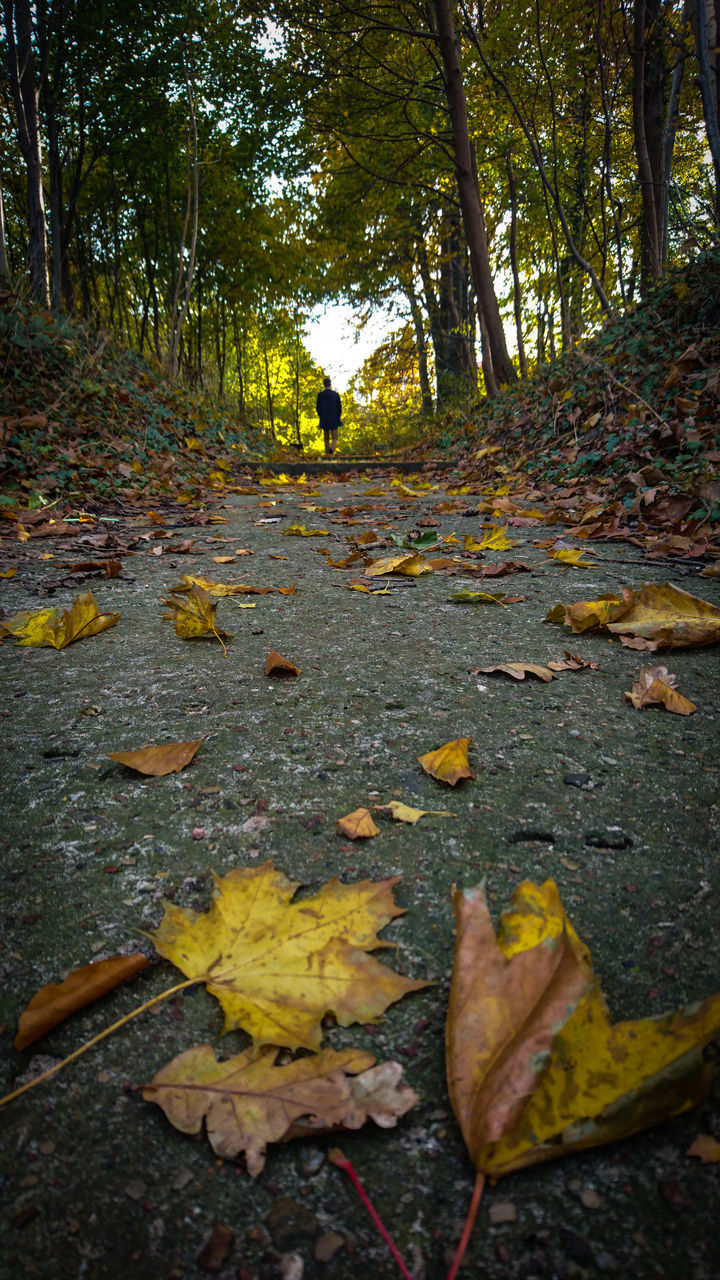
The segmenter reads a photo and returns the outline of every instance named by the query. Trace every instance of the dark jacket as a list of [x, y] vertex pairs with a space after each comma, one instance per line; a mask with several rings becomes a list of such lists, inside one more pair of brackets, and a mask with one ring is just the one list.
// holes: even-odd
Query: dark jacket
[[331, 388], [325, 388], [317, 395], [316, 408], [320, 421], [320, 426], [322, 430], [336, 431], [341, 421], [341, 396]]

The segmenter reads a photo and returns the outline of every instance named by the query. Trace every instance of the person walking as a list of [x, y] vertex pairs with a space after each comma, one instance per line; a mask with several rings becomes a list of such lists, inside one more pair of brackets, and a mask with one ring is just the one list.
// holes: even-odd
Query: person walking
[[316, 409], [319, 419], [319, 423], [324, 435], [325, 455], [332, 455], [337, 448], [338, 430], [342, 420], [341, 416], [342, 410], [341, 397], [331, 386], [331, 377], [324, 376], [324, 389], [318, 393], [316, 401]]

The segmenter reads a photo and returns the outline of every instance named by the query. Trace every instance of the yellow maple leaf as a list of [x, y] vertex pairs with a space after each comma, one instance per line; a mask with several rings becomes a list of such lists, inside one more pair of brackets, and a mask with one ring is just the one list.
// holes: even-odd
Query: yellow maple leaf
[[675, 687], [676, 676], [670, 674], [667, 668], [663, 666], [643, 667], [630, 692], [624, 693], [637, 710], [649, 705], [664, 705], [668, 711], [683, 715], [691, 715], [696, 709], [696, 705], [678, 692]]
[[397, 574], [408, 576], [419, 576], [424, 573], [432, 571], [432, 567], [424, 557], [416, 553], [406, 551], [388, 556], [370, 563], [365, 569], [365, 576], [370, 578], [384, 575]]
[[79, 593], [69, 608], [60, 612], [55, 607], [32, 611], [23, 611], [3, 621], [6, 633], [17, 637], [20, 645], [43, 647], [52, 647], [59, 650], [76, 641], [99, 633], [116, 624], [121, 616], [116, 613], [99, 613], [93, 592]]
[[479, 542], [475, 542], [472, 548], [474, 550], [484, 550], [488, 549], [497, 550], [503, 550], [511, 548], [518, 543], [518, 539], [510, 538], [505, 527], [497, 526], [488, 526], [482, 530], [482, 535]]
[[291, 902], [300, 884], [289, 880], [269, 862], [259, 867], [239, 868], [222, 877], [215, 876], [214, 900], [208, 912], [198, 913], [166, 902], [164, 918], [153, 937], [157, 950], [194, 981], [206, 983], [208, 991], [219, 999], [225, 1014], [225, 1032], [242, 1027], [257, 1043], [318, 1050], [322, 1039], [321, 1019], [332, 1010], [340, 1026], [377, 1021], [389, 1004], [428, 984], [405, 978], [366, 954], [383, 944], [376, 933], [403, 911], [393, 901], [392, 890], [398, 878], [375, 882], [366, 880], [346, 885], [333, 878], [313, 896]]
[[258, 588], [244, 583], [230, 584], [213, 581], [199, 575], [182, 574], [178, 583], [169, 589], [174, 593], [190, 592], [195, 586], [213, 596], [220, 597], [232, 596], [242, 594], [268, 594], [273, 592], [273, 588]]
[[471, 737], [464, 737], [452, 740], [435, 750], [418, 757], [419, 762], [427, 773], [439, 780], [454, 786], [461, 778], [474, 778], [474, 773], [469, 769], [468, 749], [472, 741]]
[[600, 567], [596, 564], [583, 558], [583, 555], [596, 554], [588, 550], [576, 548], [547, 548], [547, 555], [548, 557], [574, 567], [595, 568]]
[[457, 815], [445, 810], [424, 811], [395, 800], [391, 800], [386, 805], [374, 805], [375, 811], [389, 813], [394, 820], [409, 824], [414, 825], [424, 816], [457, 817]]

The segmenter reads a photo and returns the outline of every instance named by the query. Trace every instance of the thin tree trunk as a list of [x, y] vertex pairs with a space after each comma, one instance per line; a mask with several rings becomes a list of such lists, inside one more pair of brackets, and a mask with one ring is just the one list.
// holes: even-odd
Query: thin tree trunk
[[3, 0], [3, 12], [7, 50], [7, 64], [16, 118], [18, 140], [26, 169], [30, 280], [33, 297], [41, 306], [50, 307], [48, 268], [47, 231], [42, 182], [42, 153], [38, 113], [38, 86], [36, 80], [32, 44], [32, 17], [30, 0]]
[[[720, 67], [720, 56], [716, 50], [719, 42], [718, 19], [714, 0], [692, 0], [691, 6], [699, 69], [699, 81], [708, 140], [714, 167], [716, 188], [715, 195], [716, 223], [720, 223]], [[715, 58], [715, 66], [711, 66], [711, 51]]]
[[263, 338], [263, 352], [265, 375], [265, 381], [267, 402], [270, 426], [270, 432], [274, 442], [276, 438], [274, 423], [274, 407], [270, 376], [269, 364], [266, 341]]
[[407, 294], [414, 328], [418, 367], [418, 375], [421, 393], [421, 412], [428, 417], [432, 416], [433, 410], [433, 401], [428, 368], [427, 347], [423, 317], [419, 299], [411, 284], [407, 289]]
[[657, 20], [657, 13], [648, 14], [646, 0], [634, 0], [633, 11], [633, 127], [641, 193], [642, 218], [641, 225], [641, 287], [644, 292], [649, 284], [660, 279], [662, 274], [662, 239], [657, 214], [656, 184], [662, 176], [655, 173], [652, 164], [647, 129], [653, 94], [649, 79], [647, 65], [647, 53], [650, 41], [656, 38], [650, 34], [653, 20]]
[[518, 213], [516, 176], [509, 151], [506, 158], [508, 178], [511, 216], [509, 245], [511, 266], [513, 281], [513, 293], [514, 311], [518, 352], [518, 359], [521, 376], [527, 376], [528, 369], [523, 336], [522, 309], [522, 288], [519, 273], [517, 254], [517, 217]]
[[9, 263], [7, 254], [2, 186], [0, 182], [0, 286], [7, 287], [11, 285], [11, 276]]
[[478, 189], [473, 173], [465, 94], [457, 48], [456, 34], [449, 0], [433, 0], [433, 7], [438, 29], [438, 38], [444, 73], [443, 78], [452, 131], [453, 147], [462, 217], [469, 250], [473, 280], [478, 308], [484, 319], [494, 375], [500, 384], [516, 382], [517, 375], [507, 350], [504, 331], [492, 277], [484, 222]]
[[680, 103], [684, 74], [684, 57], [678, 56], [673, 69], [670, 94], [667, 111], [663, 142], [664, 156], [663, 171], [664, 175], [662, 217], [662, 234], [661, 257], [663, 269], [667, 261], [668, 243], [669, 193], [675, 141], [680, 112]]
[[[199, 185], [198, 136], [193, 85], [187, 69], [184, 50], [181, 50], [181, 57], [189, 114], [189, 125], [187, 186], [186, 208], [178, 255], [177, 275], [171, 313], [169, 364], [170, 373], [173, 377], [177, 374], [179, 342], [188, 310], [194, 274], [199, 220]], [[189, 259], [186, 269], [184, 262], [186, 239], [192, 213], [192, 226]], [[183, 276], [185, 280], [183, 300], [180, 304]]]

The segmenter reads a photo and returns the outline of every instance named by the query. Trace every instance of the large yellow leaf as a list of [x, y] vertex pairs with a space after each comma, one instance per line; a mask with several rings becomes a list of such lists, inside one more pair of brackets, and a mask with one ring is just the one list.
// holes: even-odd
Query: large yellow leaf
[[158, 951], [191, 978], [203, 983], [219, 1000], [225, 1012], [225, 1032], [242, 1027], [260, 1044], [278, 1044], [293, 1048], [319, 1049], [322, 1037], [321, 1018], [332, 1011], [341, 1026], [377, 1021], [389, 1004], [428, 984], [402, 977], [365, 953], [385, 944], [376, 933], [403, 911], [393, 901], [392, 890], [398, 878], [345, 885], [334, 878], [313, 896], [292, 902], [299, 883], [290, 881], [269, 862], [262, 866], [235, 870], [221, 878], [216, 876], [213, 903], [207, 913], [198, 913], [166, 903], [164, 919], [153, 937]]
[[305, 526], [300, 524], [293, 524], [284, 531], [284, 536], [300, 536], [304, 537], [325, 536], [329, 536], [329, 531], [324, 529], [309, 529]]
[[[648, 649], [699, 646], [720, 642], [720, 608], [669, 583], [645, 585], [636, 592], [628, 610], [616, 621], [608, 621], [608, 630], [620, 634], [623, 638], [628, 635], [645, 640]], [[641, 647], [637, 642], [632, 647]]]
[[419, 762], [427, 773], [439, 780], [454, 786], [461, 778], [474, 778], [474, 773], [470, 770], [468, 756], [468, 749], [472, 741], [471, 737], [464, 737], [448, 742], [441, 747], [418, 758]]
[[91, 591], [77, 595], [70, 608], [59, 612], [55, 607], [34, 611], [24, 611], [4, 620], [5, 632], [18, 637], [20, 645], [44, 647], [53, 647], [59, 650], [76, 641], [99, 633], [117, 623], [120, 615], [116, 613], [100, 613]]
[[160, 1105], [173, 1125], [184, 1133], [199, 1134], [205, 1120], [209, 1141], [217, 1155], [232, 1159], [244, 1151], [249, 1174], [256, 1176], [263, 1170], [267, 1143], [323, 1134], [341, 1129], [358, 1129], [370, 1118], [383, 1128], [392, 1127], [418, 1100], [417, 1094], [402, 1082], [402, 1067], [389, 1061], [376, 1067], [373, 1054], [355, 1049], [330, 1050], [280, 1066], [274, 1065], [279, 1051], [275, 1046], [257, 1054], [251, 1049], [219, 1063], [211, 1046], [203, 1043], [180, 1054], [154, 1076], [152, 1083], [143, 1089], [143, 1097]]
[[432, 571], [432, 567], [426, 559], [414, 552], [403, 551], [375, 561], [367, 565], [365, 569], [365, 576], [370, 578], [395, 573], [408, 576], [418, 576], [424, 573]]
[[689, 1010], [612, 1026], [587, 950], [568, 921], [552, 880], [542, 886], [522, 883], [513, 896], [513, 909], [503, 916], [496, 939], [482, 890], [455, 893], [458, 936], [446, 1035], [448, 1080], [452, 1103], [477, 1171], [497, 1176], [558, 1155], [620, 1138], [690, 1107], [707, 1093], [714, 1069], [703, 1059], [703, 1049], [720, 1027], [720, 994]]

